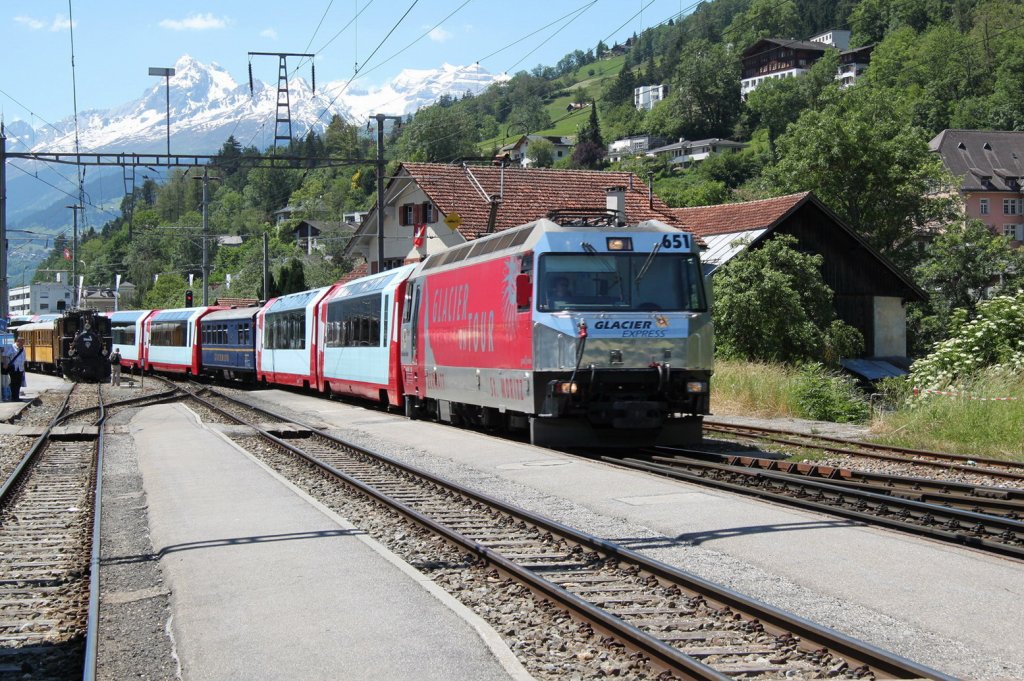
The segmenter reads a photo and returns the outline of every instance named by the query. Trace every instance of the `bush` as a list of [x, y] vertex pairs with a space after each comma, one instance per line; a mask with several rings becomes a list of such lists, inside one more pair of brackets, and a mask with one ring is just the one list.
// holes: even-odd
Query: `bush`
[[912, 383], [918, 389], [940, 389], [951, 388], [962, 390], [985, 369], [1015, 373], [1024, 372], [1024, 292], [1019, 292], [1014, 296], [1001, 296], [979, 303], [977, 316], [969, 322], [965, 321], [966, 315], [961, 309], [953, 313], [954, 329], [949, 339], [937, 344], [930, 355], [914, 363], [911, 373]]
[[810, 363], [802, 367], [796, 382], [795, 389], [800, 416], [810, 419], [846, 423], [858, 423], [866, 421], [870, 415], [870, 407], [851, 378], [841, 375], [829, 372], [820, 363]]

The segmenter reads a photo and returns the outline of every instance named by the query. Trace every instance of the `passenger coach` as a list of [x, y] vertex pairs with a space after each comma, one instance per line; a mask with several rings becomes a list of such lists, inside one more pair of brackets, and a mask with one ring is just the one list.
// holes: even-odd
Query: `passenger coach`
[[184, 308], [157, 311], [145, 320], [145, 333], [147, 349], [146, 365], [147, 369], [172, 373], [182, 373], [197, 376], [201, 374], [201, 339], [199, 331], [199, 320], [208, 314], [226, 308], [215, 306]]
[[255, 330], [256, 316], [261, 307], [242, 308], [221, 310], [208, 314], [200, 320], [201, 340], [201, 360], [203, 374], [228, 380], [255, 381]]
[[256, 357], [257, 379], [262, 382], [315, 389], [319, 383], [319, 371], [317, 365], [317, 306], [337, 285], [282, 296], [269, 302], [257, 313]]
[[145, 322], [159, 310], [133, 310], [113, 312], [111, 316], [111, 331], [113, 347], [121, 352], [121, 366], [131, 369], [144, 367], [146, 362], [144, 338]]
[[323, 368], [319, 391], [335, 394], [356, 396], [379, 401], [386, 405], [401, 406], [403, 397], [399, 370], [399, 321], [407, 278], [416, 269], [416, 265], [408, 265], [349, 282], [334, 289], [320, 305], [320, 358], [318, 364]]

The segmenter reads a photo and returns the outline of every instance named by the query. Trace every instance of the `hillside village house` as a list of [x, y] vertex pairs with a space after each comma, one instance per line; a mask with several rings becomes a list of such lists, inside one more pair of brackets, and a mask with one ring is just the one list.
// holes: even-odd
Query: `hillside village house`
[[641, 134], [615, 140], [609, 144], [607, 151], [607, 160], [610, 162], [616, 162], [626, 158], [642, 155], [655, 148], [662, 146], [665, 143], [663, 139], [646, 134]]
[[643, 111], [649, 111], [653, 108], [655, 104], [663, 100], [668, 97], [669, 86], [665, 84], [657, 84], [655, 85], [645, 85], [634, 88], [634, 104], [637, 109]]
[[[703, 257], [712, 271], [746, 247], [740, 240], [747, 239], [754, 248], [777, 233], [794, 234], [802, 250], [824, 255], [824, 279], [836, 293], [835, 303], [839, 317], [861, 331], [866, 341], [866, 356], [897, 359], [906, 357], [906, 325], [904, 302], [924, 300], [925, 294], [903, 273], [871, 247], [810, 193], [746, 203], [683, 209], [670, 209], [632, 173], [511, 168], [407, 162], [400, 167], [384, 191], [384, 270], [419, 260], [491, 232], [498, 232], [545, 216], [551, 210], [569, 208], [608, 208], [619, 212], [629, 224], [653, 218], [695, 233], [708, 245]], [[371, 210], [350, 243], [346, 255], [367, 260], [350, 277], [378, 271], [376, 212]]]
[[674, 167], [684, 169], [702, 161], [713, 155], [738, 152], [747, 146], [747, 144], [724, 139], [717, 138], [689, 141], [681, 138], [678, 142], [648, 150], [646, 156], [667, 157], [669, 164]]
[[575, 140], [571, 137], [535, 135], [523, 135], [516, 141], [501, 147], [496, 157], [497, 160], [506, 160], [524, 167], [529, 167], [531, 162], [528, 156], [528, 150], [531, 143], [541, 140], [545, 140], [553, 145], [552, 155], [554, 161], [569, 156], [575, 146]]
[[[632, 173], [542, 169], [515, 167], [404, 163], [384, 189], [384, 269], [390, 269], [476, 238], [481, 235], [504, 230], [546, 216], [550, 210], [569, 208], [605, 208], [611, 205], [631, 222], [655, 219], [671, 224], [673, 214], [662, 201], [649, 193], [646, 185]], [[345, 255], [365, 258], [370, 273], [377, 271], [377, 211], [371, 208], [349, 245]]]
[[776, 38], [762, 38], [746, 49], [742, 55], [741, 96], [745, 97], [766, 80], [795, 77], [803, 74], [831, 48], [840, 50], [840, 64], [836, 77], [842, 87], [850, 87], [867, 69], [873, 45], [848, 50], [850, 31], [834, 29], [816, 35], [805, 41], [801, 40]]
[[944, 130], [931, 140], [929, 146], [931, 151], [938, 154], [947, 169], [960, 180], [959, 191], [964, 200], [966, 216], [983, 222], [995, 233], [1006, 236], [1021, 245], [1024, 240], [1024, 132], [968, 130]]

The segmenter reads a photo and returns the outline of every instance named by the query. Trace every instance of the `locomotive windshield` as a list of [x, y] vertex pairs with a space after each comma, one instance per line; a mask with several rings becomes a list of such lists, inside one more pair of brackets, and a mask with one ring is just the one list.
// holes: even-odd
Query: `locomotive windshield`
[[706, 305], [703, 288], [703, 275], [699, 259], [695, 254], [680, 253], [644, 253], [620, 253], [546, 254], [541, 256], [538, 268], [539, 283], [537, 309], [546, 312], [570, 310], [660, 311], [706, 311]]

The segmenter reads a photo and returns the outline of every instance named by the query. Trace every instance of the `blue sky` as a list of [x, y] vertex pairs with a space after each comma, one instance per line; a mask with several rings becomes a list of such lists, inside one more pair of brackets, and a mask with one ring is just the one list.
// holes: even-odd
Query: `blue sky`
[[[526, 71], [539, 64], [554, 65], [566, 52], [594, 47], [600, 39], [610, 45], [682, 12], [689, 13], [696, 3], [692, 0], [338, 0], [299, 0], [289, 3], [260, 0], [220, 0], [160, 2], [145, 0], [71, 0], [78, 110], [105, 109], [137, 98], [155, 83], [148, 66], [170, 67], [185, 53], [204, 63], [217, 62], [242, 85], [248, 78], [249, 51], [315, 53], [317, 83], [350, 79], [357, 63], [364, 69], [352, 87], [380, 85], [405, 68], [430, 69], [445, 63], [461, 66], [478, 61], [491, 73]], [[0, 1], [0, 54], [6, 65], [0, 72], [0, 109], [5, 120], [23, 119], [37, 126], [71, 115], [73, 106], [69, 4], [68, 0]], [[256, 79], [276, 83], [277, 59], [257, 56], [251, 61]], [[309, 79], [308, 67], [300, 74]]]

